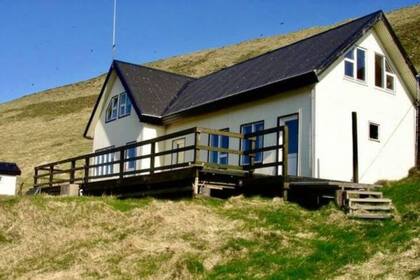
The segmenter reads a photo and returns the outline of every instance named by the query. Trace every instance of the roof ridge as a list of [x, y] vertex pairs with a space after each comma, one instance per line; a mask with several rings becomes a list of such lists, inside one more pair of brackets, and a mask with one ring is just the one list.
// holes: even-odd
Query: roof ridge
[[193, 80], [196, 80], [197, 78], [192, 77], [177, 73], [172, 72], [157, 68], [152, 67], [134, 63], [120, 60], [114, 59], [113, 62], [122, 63], [144, 68], [155, 71], [160, 72], [167, 74], [176, 76]]
[[337, 29], [349, 24], [367, 17], [370, 17], [376, 14], [380, 15], [384, 13], [381, 9], [371, 13], [367, 15], [356, 18], [348, 22], [345, 22], [339, 25], [316, 34], [307, 37], [292, 43], [277, 48], [248, 59], [232, 65], [218, 70], [216, 71], [200, 77], [195, 80], [198, 80], [226, 70], [242, 64], [259, 58], [277, 51], [281, 49], [289, 47], [307, 40]]

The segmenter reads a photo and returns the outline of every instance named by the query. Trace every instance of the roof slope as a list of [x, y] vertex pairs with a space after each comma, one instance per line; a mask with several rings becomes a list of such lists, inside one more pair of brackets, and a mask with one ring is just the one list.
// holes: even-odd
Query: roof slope
[[182, 88], [187, 83], [195, 79], [192, 78], [140, 65], [114, 60], [114, 66], [124, 86], [131, 96], [142, 115], [161, 116], [171, 101]]
[[369, 28], [380, 19], [383, 15], [382, 11], [378, 11], [313, 36], [264, 54], [243, 62], [224, 69], [198, 79], [188, 84], [165, 112], [165, 115], [169, 115], [244, 92], [278, 82], [305, 75], [310, 72], [314, 72], [318, 73], [328, 66], [347, 48], [363, 35], [363, 31]]

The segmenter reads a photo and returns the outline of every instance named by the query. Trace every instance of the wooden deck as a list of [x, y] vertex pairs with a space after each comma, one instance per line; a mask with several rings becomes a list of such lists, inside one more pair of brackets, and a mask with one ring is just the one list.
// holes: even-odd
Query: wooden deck
[[[107, 150], [84, 155], [38, 166], [34, 169], [34, 188], [38, 193], [59, 194], [62, 185], [78, 184], [84, 195], [106, 195], [110, 194], [122, 197], [153, 195], [168, 193], [185, 193], [196, 194], [205, 188], [211, 189], [228, 190], [236, 192], [248, 189], [255, 185], [258, 180], [266, 180], [270, 177], [276, 177], [276, 184], [280, 192], [283, 180], [278, 170], [285, 174], [287, 167], [287, 140], [283, 143], [267, 144], [261, 147], [256, 147], [256, 139], [270, 134], [279, 140], [279, 134], [283, 134], [282, 139], [287, 139], [287, 127], [280, 126], [252, 133], [245, 134], [202, 128], [192, 128], [163, 136]], [[210, 137], [215, 135], [228, 138], [229, 148], [212, 147], [209, 142]], [[211, 163], [210, 153], [226, 154], [228, 161], [224, 164]], [[260, 175], [255, 171], [263, 168], [271, 169], [276, 176], [268, 176]], [[171, 141], [182, 138], [187, 139], [184, 146], [173, 147]], [[268, 154], [272, 157], [264, 157], [263, 162], [255, 163], [256, 153]], [[128, 157], [130, 149], [137, 149], [136, 157]], [[242, 157], [247, 157], [249, 164], [245, 165], [240, 164]], [[239, 148], [246, 142], [250, 149], [244, 151]], [[130, 168], [130, 163], [136, 167]]]

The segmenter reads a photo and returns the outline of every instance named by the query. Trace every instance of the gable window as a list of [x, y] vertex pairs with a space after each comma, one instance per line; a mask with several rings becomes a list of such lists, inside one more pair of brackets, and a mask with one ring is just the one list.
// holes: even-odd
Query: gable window
[[[213, 134], [209, 134], [209, 147], [229, 149], [229, 137], [227, 136]], [[228, 164], [228, 153], [223, 152], [211, 151], [209, 153], [209, 161], [210, 163], [223, 164]], [[223, 129], [220, 131], [229, 131], [229, 129]]]
[[369, 138], [370, 140], [379, 141], [379, 124], [369, 122]]
[[[255, 132], [264, 130], [264, 121], [259, 121], [261, 122], [256, 122], [248, 124], [242, 125], [241, 128], [241, 133], [247, 135], [245, 134], [253, 133]], [[241, 142], [241, 150], [245, 152], [251, 150], [251, 141], [248, 139], [243, 139]], [[255, 144], [255, 149], [258, 149], [263, 147], [263, 135], [256, 137]], [[263, 152], [257, 152], [255, 155], [255, 159], [254, 163], [262, 163], [263, 157]], [[241, 156], [241, 164], [244, 165], [249, 165], [250, 163], [250, 156], [246, 155], [247, 156]]]
[[119, 97], [119, 117], [123, 117], [129, 115], [131, 112], [131, 103], [129, 98], [126, 92], [122, 93], [121, 93]]
[[108, 122], [116, 119], [117, 118], [118, 110], [118, 96], [113, 96], [115, 97], [112, 97], [109, 104], [108, 105], [106, 112], [106, 122]]
[[375, 54], [375, 86], [393, 91], [395, 87], [395, 74], [390, 65], [388, 61], [384, 56], [379, 54]]
[[364, 49], [358, 48], [353, 48], [347, 52], [344, 59], [344, 72], [345, 76], [359, 80], [364, 81], [366, 80], [366, 52]]

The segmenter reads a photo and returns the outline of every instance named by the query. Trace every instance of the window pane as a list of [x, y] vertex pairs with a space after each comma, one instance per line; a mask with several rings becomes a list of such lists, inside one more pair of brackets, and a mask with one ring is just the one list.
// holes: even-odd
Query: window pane
[[362, 80], [364, 81], [365, 79], [365, 51], [360, 49], [357, 49], [357, 79]]
[[391, 75], [386, 75], [386, 88], [392, 90], [394, 90], [394, 77]]
[[[241, 147], [242, 151], [249, 151], [250, 149], [250, 141], [245, 139], [244, 138], [241, 142]], [[241, 127], [241, 133], [243, 134], [247, 134], [252, 132], [252, 125], [250, 124]], [[249, 156], [241, 156], [241, 161], [242, 165], [248, 165], [249, 163]]]
[[392, 70], [392, 69], [389, 64], [386, 58], [385, 60], [385, 66], [386, 72], [390, 73], [394, 73]]
[[351, 77], [355, 77], [353, 76], [354, 70], [354, 63], [349, 61], [345, 61], [345, 75]]
[[379, 125], [373, 124], [369, 124], [369, 138], [371, 139], [378, 140], [379, 138]]
[[345, 56], [346, 58], [350, 59], [354, 59], [354, 48], [353, 48], [347, 52]]
[[[219, 136], [217, 135], [210, 135], [210, 146], [218, 148], [219, 146]], [[210, 163], [218, 163], [218, 152], [214, 151], [210, 151], [209, 156], [210, 154]]]
[[293, 154], [298, 153], [298, 121], [297, 119], [293, 119], [295, 120], [286, 121], [286, 124], [288, 128], [289, 133], [287, 134], [289, 135], [288, 140], [288, 152], [289, 154]]
[[383, 75], [384, 71], [383, 66], [383, 58], [381, 55], [375, 54], [375, 85], [379, 87], [384, 87], [383, 80]]

